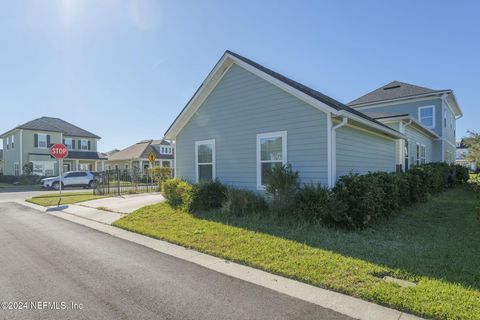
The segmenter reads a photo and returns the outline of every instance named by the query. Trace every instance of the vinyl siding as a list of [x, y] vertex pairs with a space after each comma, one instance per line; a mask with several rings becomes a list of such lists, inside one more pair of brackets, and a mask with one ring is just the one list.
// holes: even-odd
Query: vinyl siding
[[350, 126], [344, 126], [336, 130], [336, 146], [337, 178], [341, 176], [349, 174], [350, 172], [354, 173], [365, 174], [369, 172], [380, 171], [385, 171], [390, 172], [396, 169], [396, 163], [395, 140], [388, 139]]
[[409, 160], [410, 166], [415, 164], [416, 156], [416, 144], [418, 143], [422, 145], [425, 145], [426, 149], [426, 163], [437, 161], [433, 156], [433, 140], [423, 133], [417, 129], [411, 126], [405, 126], [405, 135], [407, 136], [409, 143]]
[[216, 176], [225, 183], [239, 187], [255, 190], [257, 173], [256, 152], [256, 134], [287, 130], [287, 161], [298, 171], [303, 182], [327, 184], [327, 115], [237, 65], [233, 65], [176, 138], [177, 175], [191, 182], [195, 182], [195, 141], [215, 139], [216, 147]]
[[14, 137], [14, 149], [11, 148], [11, 142], [8, 150], [7, 149], [7, 136], [3, 140], [3, 173], [6, 175], [14, 175], [14, 163], [17, 162], [19, 163], [20, 174], [21, 172], [22, 164], [20, 164], [20, 131], [16, 130], [11, 134], [8, 135], [11, 141], [13, 135]]

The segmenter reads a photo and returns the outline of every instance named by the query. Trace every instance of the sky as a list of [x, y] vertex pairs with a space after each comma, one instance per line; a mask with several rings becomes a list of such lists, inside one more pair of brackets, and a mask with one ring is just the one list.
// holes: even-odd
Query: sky
[[480, 1], [302, 1], [233, 1], [83, 0], [1, 0], [0, 5], [0, 129], [2, 133], [18, 125], [42, 116], [58, 117], [101, 136], [99, 151], [124, 148], [140, 140], [160, 138], [226, 50], [234, 51], [342, 102], [346, 103], [393, 80], [397, 80], [435, 89], [453, 89], [465, 116], [457, 122], [457, 136], [461, 137], [468, 130], [480, 130]]

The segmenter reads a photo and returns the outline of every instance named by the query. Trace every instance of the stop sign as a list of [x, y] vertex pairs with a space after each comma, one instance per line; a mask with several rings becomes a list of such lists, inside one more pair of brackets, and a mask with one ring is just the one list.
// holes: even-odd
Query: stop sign
[[62, 159], [67, 157], [68, 155], [68, 151], [67, 147], [63, 144], [54, 144], [50, 149], [50, 155], [56, 159]]

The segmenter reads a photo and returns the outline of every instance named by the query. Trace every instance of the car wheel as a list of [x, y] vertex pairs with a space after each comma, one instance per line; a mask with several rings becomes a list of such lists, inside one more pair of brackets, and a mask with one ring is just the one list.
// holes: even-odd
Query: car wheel
[[96, 182], [97, 181], [93, 180], [89, 182], [88, 187], [90, 189], [95, 188], [96, 184]]
[[52, 189], [57, 190], [59, 190], [59, 186], [60, 186], [59, 182], [54, 182], [52, 185]]

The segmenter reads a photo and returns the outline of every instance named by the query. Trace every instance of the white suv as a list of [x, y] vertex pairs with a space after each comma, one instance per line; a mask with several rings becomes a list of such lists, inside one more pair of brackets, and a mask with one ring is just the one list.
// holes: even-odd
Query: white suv
[[[67, 187], [76, 187], [93, 188], [97, 181], [95, 174], [89, 171], [73, 171], [67, 172], [62, 176], [62, 188]], [[41, 184], [42, 188], [58, 190], [60, 185], [60, 181], [59, 177], [52, 177], [50, 178], [46, 178], [41, 180]]]

